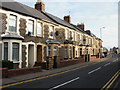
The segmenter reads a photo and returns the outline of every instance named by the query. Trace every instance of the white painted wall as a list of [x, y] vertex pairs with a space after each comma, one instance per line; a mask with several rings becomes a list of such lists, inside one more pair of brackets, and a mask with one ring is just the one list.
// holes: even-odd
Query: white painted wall
[[[37, 48], [34, 42], [23, 42], [22, 45], [25, 45], [26, 46], [26, 62], [27, 64], [26, 65], [27, 68], [29, 66], [29, 63], [33, 65], [35, 64], [36, 61], [36, 58], [37, 58], [36, 51]], [[31, 57], [32, 58], [31, 61], [29, 60], [30, 57], [29, 57], [29, 52], [33, 56]], [[29, 51], [29, 46], [32, 45], [33, 47], [32, 50]], [[31, 51], [31, 52], [30, 52]], [[30, 61], [30, 62], [29, 61]]]

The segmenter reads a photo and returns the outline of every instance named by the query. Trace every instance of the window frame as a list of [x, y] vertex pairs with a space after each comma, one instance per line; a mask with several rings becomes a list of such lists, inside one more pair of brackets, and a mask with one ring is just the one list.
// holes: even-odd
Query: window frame
[[[17, 16], [12, 14], [10, 14], [9, 18], [8, 22], [9, 21], [9, 25], [7, 26], [9, 27], [8, 31], [13, 33], [17, 33]], [[16, 19], [13, 21], [15, 21], [15, 26], [10, 25], [14, 23], [10, 23], [10, 22], [14, 22], [12, 21], [9, 20], [13, 20], [14, 19]], [[12, 27], [16, 28], [15, 29], [15, 31], [9, 29]], [[13, 18], [13, 17], [14, 17], [14, 18]]]
[[68, 40], [69, 38], [69, 30], [67, 28], [65, 31], [65, 39]]
[[75, 32], [72, 32], [72, 41], [76, 40], [75, 39]]
[[[15, 61], [19, 61], [19, 57], [20, 57], [19, 55], [20, 51], [19, 53], [20, 49], [19, 51], [20, 47], [19, 44], [20, 46], [20, 44], [16, 42], [13, 42], [12, 45], [12, 60]], [[18, 58], [16, 60], [13, 55], [14, 54], [13, 50], [14, 52], [14, 49], [16, 49], [14, 46], [14, 44], [17, 44], [18, 46], [17, 50], [18, 49], [17, 53], [18, 51], [17, 55], [18, 53]], [[14, 48], [13, 49], [13, 47], [14, 47]]]
[[[34, 30], [35, 25], [34, 27], [35, 21], [31, 19], [29, 19], [28, 22], [28, 27], [27, 28], [29, 33], [30, 31], [31, 36], [34, 36], [35, 34], [35, 28]], [[33, 27], [32, 31], [29, 30], [29, 26], [31, 23], [29, 22], [33, 22], [32, 29]]]
[[[54, 52], [54, 56], [57, 56], [57, 46], [54, 46], [53, 51]], [[56, 54], [55, 55], [55, 53], [56, 53]]]
[[[52, 54], [52, 50], [51, 49], [52, 47], [51, 46], [47, 46], [47, 56], [51, 56]], [[50, 55], [49, 53], [50, 51]], [[49, 47], [50, 47], [50, 48], [49, 49]]]
[[[4, 56], [4, 60], [8, 60], [8, 42], [4, 42]], [[7, 52], [5, 53], [5, 43], [7, 43]], [[5, 57], [6, 55], [5, 54], [7, 54], [7, 58]]]
[[[37, 35], [38, 37], [43, 37], [43, 23], [42, 22], [37, 22]], [[38, 24], [40, 23], [41, 24], [41, 35], [38, 34], [38, 30], [40, 30], [40, 29], [38, 29]], [[40, 27], [39, 28], [40, 28]]]
[[[49, 28], [49, 38], [53, 39], [54, 37], [54, 26], [50, 25]], [[53, 31], [53, 36], [51, 36], [51, 31]], [[52, 30], [50, 29], [52, 26]]]

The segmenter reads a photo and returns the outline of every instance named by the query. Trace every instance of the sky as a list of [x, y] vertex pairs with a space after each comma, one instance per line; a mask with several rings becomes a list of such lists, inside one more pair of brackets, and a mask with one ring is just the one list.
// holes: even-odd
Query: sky
[[[92, 30], [90, 31], [96, 35], [96, 36], [100, 38], [100, 27], [102, 32], [102, 34], [103, 46], [108, 48], [108, 49], [115, 46], [117, 47], [118, 45], [118, 0], [106, 0], [106, 3], [105, 0], [99, 0], [101, 1], [95, 0], [43, 0], [45, 4], [46, 13], [47, 12], [48, 12], [62, 19], [63, 19], [64, 16], [69, 15], [71, 16], [72, 22], [73, 24], [77, 25], [79, 23], [84, 23], [85, 25], [85, 30]], [[35, 4], [37, 0], [15, 0], [17, 1], [27, 5], [34, 8], [34, 4]], [[101, 27], [106, 27], [104, 28]]]

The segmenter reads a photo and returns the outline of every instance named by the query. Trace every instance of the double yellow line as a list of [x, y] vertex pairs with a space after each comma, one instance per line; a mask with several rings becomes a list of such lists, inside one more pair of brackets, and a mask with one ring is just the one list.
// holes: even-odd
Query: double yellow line
[[118, 77], [119, 75], [120, 77], [120, 68], [109, 81], [100, 89], [102, 90], [106, 90], [110, 88], [111, 86], [115, 81]]
[[[55, 73], [55, 74], [47, 75], [48, 76], [38, 77], [38, 78], [30, 79], [30, 80], [21, 81], [16, 83], [8, 84], [8, 85], [3, 85], [3, 86], [0, 86], [0, 88], [5, 88], [6, 87], [14, 86], [14, 85], [22, 84], [23, 83], [31, 82], [31, 81], [40, 80], [40, 79], [48, 78], [48, 77], [56, 76], [56, 75], [63, 74], [63, 73], [67, 73], [67, 72], [74, 71], [74, 70], [77, 70], [88, 66], [91, 66], [91, 65], [84, 65], [85, 66], [77, 67], [78, 68], [70, 69], [70, 70], [66, 70], [67, 71], [59, 72], [59, 73]], [[93, 63], [92, 65], [99, 63], [99, 62], [95, 62], [95, 63]], [[100, 61], [101, 62], [101, 61]]]

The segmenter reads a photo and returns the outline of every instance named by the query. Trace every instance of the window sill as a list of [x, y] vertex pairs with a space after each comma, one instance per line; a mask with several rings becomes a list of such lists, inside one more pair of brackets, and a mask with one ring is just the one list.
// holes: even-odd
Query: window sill
[[39, 38], [45, 38], [42, 36], [35, 36]]
[[19, 63], [19, 61], [17, 61], [13, 60], [13, 63]]

